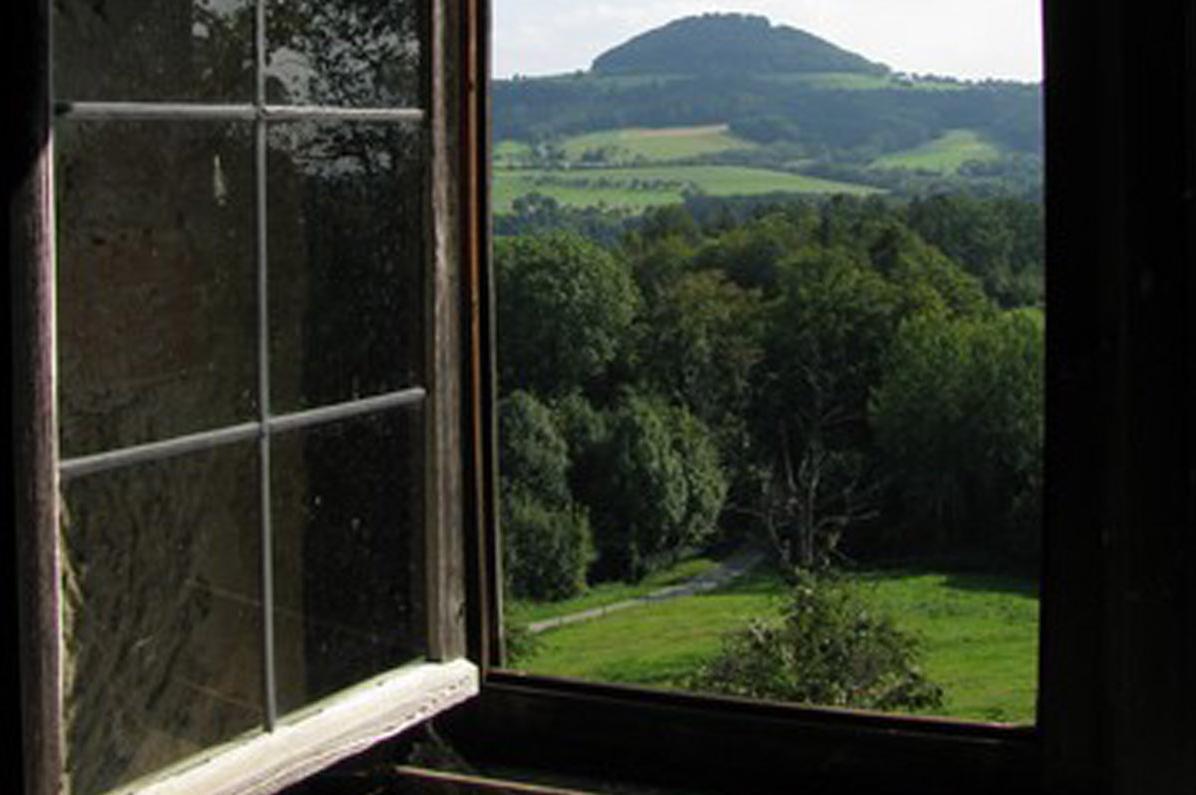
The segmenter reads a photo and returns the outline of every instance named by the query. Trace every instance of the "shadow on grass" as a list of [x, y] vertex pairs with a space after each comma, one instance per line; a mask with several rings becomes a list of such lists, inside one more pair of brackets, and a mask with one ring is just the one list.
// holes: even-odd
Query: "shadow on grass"
[[888, 564], [875, 565], [867, 569], [850, 575], [864, 581], [872, 581], [899, 577], [938, 576], [944, 577], [944, 585], [949, 588], [964, 591], [1014, 594], [1035, 599], [1039, 598], [1039, 582], [1034, 578], [1024, 575], [997, 573], [976, 570], [974, 563], [954, 561], [938, 561], [920, 562], [905, 560]]

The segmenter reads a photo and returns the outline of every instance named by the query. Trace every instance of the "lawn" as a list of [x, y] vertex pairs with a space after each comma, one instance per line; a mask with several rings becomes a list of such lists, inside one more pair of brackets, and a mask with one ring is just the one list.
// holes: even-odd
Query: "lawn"
[[562, 204], [576, 206], [599, 206], [642, 210], [648, 207], [682, 202], [685, 193], [696, 191], [712, 196], [746, 196], [779, 193], [800, 194], [842, 194], [863, 195], [880, 192], [870, 187], [766, 169], [732, 166], [656, 165], [638, 168], [600, 168], [557, 170], [494, 168], [493, 203], [496, 212], [509, 212], [516, 198], [532, 193], [540, 193], [554, 198]]
[[[866, 597], [895, 618], [899, 626], [923, 638], [926, 673], [945, 689], [945, 705], [935, 713], [950, 717], [1020, 723], [1033, 721], [1037, 662], [1038, 599], [1032, 586], [1024, 581], [990, 576], [939, 572], [884, 571], [854, 575]], [[757, 616], [775, 615], [785, 589], [778, 577], [760, 574], [747, 577], [719, 591], [629, 609], [592, 621], [544, 632], [539, 651], [519, 666], [532, 672], [602, 681], [678, 687], [702, 660], [718, 652], [722, 634]]]
[[943, 174], [956, 173], [965, 162], [978, 160], [985, 161], [996, 159], [1000, 154], [999, 149], [975, 131], [964, 129], [948, 130], [938, 138], [914, 148], [888, 154], [876, 159], [870, 164], [870, 168], [923, 170]]

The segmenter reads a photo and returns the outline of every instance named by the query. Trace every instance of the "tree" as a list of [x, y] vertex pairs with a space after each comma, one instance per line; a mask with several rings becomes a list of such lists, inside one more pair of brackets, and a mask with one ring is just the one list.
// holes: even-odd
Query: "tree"
[[502, 503], [503, 556], [504, 576], [509, 594], [517, 598], [540, 600], [556, 600], [571, 597], [584, 590], [586, 583], [585, 574], [592, 555], [591, 531], [585, 511], [572, 503], [556, 506], [546, 506], [518, 490], [504, 496]]
[[546, 397], [591, 387], [629, 341], [629, 331], [641, 299], [625, 263], [610, 252], [573, 233], [559, 232], [497, 241], [494, 251], [498, 285], [499, 369], [501, 390], [527, 389]]
[[572, 501], [567, 480], [569, 461], [567, 444], [557, 427], [552, 411], [529, 393], [517, 390], [499, 403], [500, 437], [500, 525], [502, 530], [505, 584], [512, 596], [539, 600], [568, 598], [584, 590], [586, 570], [593, 556], [592, 538], [586, 511]]
[[595, 527], [595, 539], [599, 554], [595, 573], [602, 578], [638, 579], [660, 565], [674, 561], [683, 550], [700, 545], [714, 535], [727, 486], [709, 430], [682, 407], [667, 405], [659, 400], [628, 394], [611, 414], [606, 435], [593, 451], [593, 476], [578, 496], [589, 506]]
[[565, 505], [570, 499], [568, 481], [569, 453], [566, 441], [559, 431], [552, 411], [533, 395], [517, 389], [499, 402], [499, 461], [500, 483], [504, 493], [520, 492], [543, 503], [556, 506]]
[[755, 494], [738, 509], [756, 517], [778, 556], [789, 564], [809, 568], [830, 564], [846, 528], [873, 515], [875, 486], [866, 467], [867, 429], [867, 395], [879, 372], [881, 357], [896, 321], [900, 293], [857, 254], [843, 249], [822, 249], [804, 254], [786, 263], [783, 297], [772, 306], [765, 360], [758, 370], [753, 415], [753, 432], [758, 465]]
[[930, 544], [944, 550], [998, 552], [1026, 565], [1036, 561], [1042, 482], [1043, 389], [1044, 347], [1042, 312], [1035, 310], [1017, 310], [986, 318], [952, 319], [936, 312], [906, 320], [898, 333], [870, 409], [884, 468], [889, 472], [907, 544]]
[[739, 288], [718, 271], [705, 270], [683, 274], [658, 290], [658, 298], [643, 315], [638, 359], [640, 371], [651, 390], [687, 407], [701, 420], [716, 430], [724, 449], [741, 442], [750, 394], [750, 376], [763, 354], [763, 306], [758, 292]]
[[741, 696], [831, 706], [887, 710], [916, 710], [941, 706], [942, 689], [927, 679], [920, 668], [920, 647], [916, 639], [898, 629], [889, 617], [878, 612], [845, 581], [801, 572], [779, 619], [758, 619], [724, 636], [720, 653], [704, 665], [688, 684], [691, 689]]

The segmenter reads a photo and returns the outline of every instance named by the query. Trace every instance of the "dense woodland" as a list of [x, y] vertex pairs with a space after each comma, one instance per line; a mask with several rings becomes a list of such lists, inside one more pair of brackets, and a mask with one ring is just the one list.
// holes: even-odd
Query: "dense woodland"
[[507, 575], [513, 596], [537, 599], [564, 598], [603, 578], [634, 580], [696, 549], [756, 540], [788, 566], [814, 569], [847, 562], [919, 555], [974, 560], [996, 568], [1031, 568], [1036, 561], [1041, 475], [1043, 327], [1041, 206], [1023, 201], [937, 196], [910, 202], [848, 198], [758, 206], [743, 214], [707, 212], [701, 223], [681, 205], [651, 211], [608, 246], [567, 229], [503, 237], [496, 244], [499, 309], [502, 521], [507, 540]]

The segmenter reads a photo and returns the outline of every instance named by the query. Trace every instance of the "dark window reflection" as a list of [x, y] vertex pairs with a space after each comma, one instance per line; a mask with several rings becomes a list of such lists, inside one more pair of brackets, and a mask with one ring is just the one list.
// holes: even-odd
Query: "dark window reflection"
[[276, 659], [279, 710], [286, 713], [423, 655], [425, 640], [422, 603], [423, 421], [419, 408], [409, 408], [313, 429], [288, 432], [274, 437], [272, 459]]
[[252, 443], [70, 480], [64, 487], [63, 537], [67, 766], [75, 794], [101, 793], [261, 725], [261, 624], [257, 457]]
[[251, 101], [254, 91], [254, 12], [251, 0], [54, 0], [55, 94], [63, 100], [150, 101]]
[[272, 388], [272, 410], [276, 413], [374, 395], [418, 384], [422, 380], [424, 251], [422, 135], [408, 125], [344, 123], [286, 123], [271, 127], [268, 171]]
[[57, 129], [58, 291], [62, 455], [68, 457], [132, 445], [252, 419], [256, 416], [254, 213], [251, 128], [247, 125], [107, 122], [65, 123]]
[[421, 77], [426, 3], [421, 0], [276, 0], [268, 3], [268, 98], [269, 102], [359, 107], [417, 107], [424, 104], [424, 90]]

